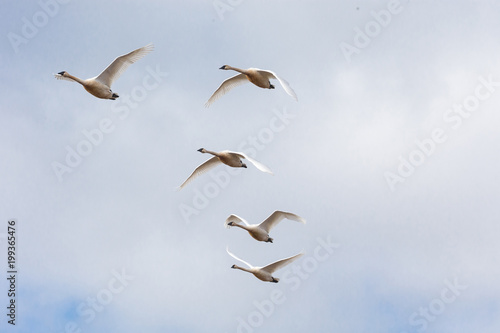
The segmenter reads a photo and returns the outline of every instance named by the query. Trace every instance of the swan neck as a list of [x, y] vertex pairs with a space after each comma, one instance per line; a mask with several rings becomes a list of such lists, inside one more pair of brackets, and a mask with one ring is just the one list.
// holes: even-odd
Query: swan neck
[[248, 227], [239, 223], [235, 223], [232, 225], [243, 229], [248, 231], [249, 230]]
[[246, 272], [253, 273], [251, 270], [246, 268], [235, 265], [234, 266], [235, 269], [239, 269]]
[[207, 153], [211, 154], [215, 156], [218, 156], [218, 153], [216, 152], [210, 151], [205, 149], [204, 148], [203, 153]]
[[84, 85], [83, 79], [82, 81], [81, 79], [66, 72], [65, 75], [67, 77], [83, 85]]
[[230, 66], [227, 66], [227, 69], [233, 70], [239, 72], [243, 74], [247, 74], [247, 71], [243, 69], [238, 68]]

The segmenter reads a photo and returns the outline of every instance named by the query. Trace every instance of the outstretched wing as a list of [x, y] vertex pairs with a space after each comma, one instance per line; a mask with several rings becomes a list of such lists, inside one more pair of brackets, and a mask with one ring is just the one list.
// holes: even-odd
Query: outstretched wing
[[249, 226], [249, 224], [247, 221], [240, 217], [236, 215], [232, 214], [226, 220], [224, 224], [226, 228], [230, 228], [231, 226], [227, 224], [231, 222], [239, 223], [242, 222], [247, 226]]
[[277, 270], [291, 263], [295, 260], [302, 256], [305, 253], [300, 253], [296, 255], [288, 258], [287, 258], [277, 261], [266, 266], [261, 268], [261, 270], [265, 271], [271, 274]]
[[243, 84], [247, 82], [249, 82], [245, 74], [239, 74], [225, 80], [212, 95], [209, 99], [205, 104], [205, 107], [209, 107], [213, 102], [235, 87]]
[[221, 162], [220, 161], [216, 156], [214, 156], [202, 164], [197, 167], [192, 173], [184, 182], [183, 184], [179, 186], [178, 190], [180, 190], [195, 178], [200, 175], [201, 175], [214, 167]]
[[243, 153], [239, 152], [230, 152], [240, 156], [240, 158], [242, 158], [246, 159], [252, 163], [255, 167], [261, 171], [274, 175], [272, 171], [266, 166], [250, 157]]
[[135, 50], [127, 54], [118, 57], [102, 72], [94, 79], [110, 87], [115, 80], [119, 78], [119, 77], [131, 64], [136, 62], [154, 49], [154, 44], [149, 44], [141, 48]]
[[279, 211], [274, 211], [268, 218], [258, 225], [267, 232], [269, 233], [272, 228], [276, 226], [279, 222], [286, 218], [287, 219], [292, 220], [306, 224], [306, 220], [299, 216], [295, 214], [287, 212]]
[[252, 268], [254, 267], [245, 261], [239, 258], [229, 251], [228, 246], [226, 249], [227, 253], [235, 259], [245, 264], [250, 268]]
[[269, 79], [274, 79], [278, 80], [281, 85], [287, 93], [288, 94], [297, 101], [298, 101], [297, 95], [294, 91], [290, 86], [287, 81], [277, 76], [274, 72], [267, 70], [256, 69], [262, 74], [265, 75]]

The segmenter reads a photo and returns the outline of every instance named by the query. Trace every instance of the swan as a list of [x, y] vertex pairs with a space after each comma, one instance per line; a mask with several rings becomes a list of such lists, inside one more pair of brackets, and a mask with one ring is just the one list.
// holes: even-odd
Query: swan
[[202, 153], [207, 153], [215, 156], [211, 158], [197, 167], [189, 177], [185, 180], [183, 184], [179, 186], [178, 190], [180, 190], [190, 182], [196, 177], [206, 172], [220, 163], [223, 163], [229, 166], [234, 167], [240, 167], [247, 168], [246, 164], [244, 164], [240, 159], [246, 159], [252, 163], [255, 167], [261, 171], [271, 174], [273, 174], [271, 170], [267, 167], [259, 162], [251, 158], [245, 154], [240, 152], [233, 152], [225, 150], [226, 151], [216, 152], [211, 151], [201, 148], [197, 150]]
[[209, 107], [213, 102], [233, 88], [246, 82], [250, 82], [261, 88], [268, 89], [274, 89], [275, 87], [270, 83], [270, 79], [277, 79], [281, 85], [288, 94], [297, 101], [297, 96], [293, 90], [285, 80], [279, 77], [273, 72], [269, 70], [264, 70], [256, 68], [242, 69], [225, 65], [219, 68], [225, 70], [233, 70], [239, 72], [237, 75], [225, 80], [213, 94], [206, 103], [204, 107]]
[[152, 43], [126, 54], [118, 57], [103, 71], [98, 76], [84, 80], [83, 80], [70, 74], [65, 71], [60, 72], [54, 75], [56, 79], [61, 79], [80, 83], [86, 91], [98, 98], [114, 100], [119, 97], [119, 95], [111, 91], [111, 85], [131, 64], [136, 62], [154, 49], [154, 45]]
[[235, 265], [232, 265], [231, 268], [235, 269], [239, 269], [253, 274], [254, 276], [263, 281], [278, 283], [279, 279], [272, 276], [275, 271], [291, 263], [295, 260], [303, 255], [305, 253], [300, 253], [294, 256], [287, 258], [282, 259], [263, 267], [255, 267], [231, 253], [227, 247], [226, 249], [227, 253], [234, 258], [239, 261], [245, 264], [250, 268], [246, 268]]
[[[247, 221], [242, 218], [238, 216], [233, 214], [228, 217], [225, 222], [225, 227], [228, 228], [235, 226], [241, 228], [245, 230], [255, 239], [259, 241], [273, 242], [273, 238], [269, 237], [269, 233], [272, 228], [276, 226], [279, 222], [286, 218], [287, 219], [297, 221], [305, 224], [306, 220], [299, 216], [295, 214], [287, 212], [279, 211], [275, 211], [265, 220], [259, 224], [250, 225]], [[240, 224], [241, 221], [244, 224]]]

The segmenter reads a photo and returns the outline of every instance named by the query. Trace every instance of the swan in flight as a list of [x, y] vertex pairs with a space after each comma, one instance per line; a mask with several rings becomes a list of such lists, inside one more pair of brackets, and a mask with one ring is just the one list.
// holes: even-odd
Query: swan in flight
[[299, 216], [295, 214], [287, 212], [279, 211], [275, 211], [265, 220], [259, 224], [250, 225], [247, 221], [242, 218], [238, 216], [233, 214], [228, 217], [225, 222], [225, 227], [229, 228], [233, 226], [241, 228], [245, 230], [255, 239], [259, 241], [273, 242], [273, 238], [269, 237], [269, 233], [272, 228], [276, 226], [279, 222], [286, 218], [287, 219], [297, 221], [305, 224], [306, 220]]
[[54, 75], [56, 79], [61, 79], [80, 83], [86, 91], [98, 98], [115, 100], [119, 95], [111, 91], [111, 85], [131, 64], [136, 62], [154, 49], [154, 45], [152, 43], [126, 54], [118, 57], [103, 71], [98, 76], [84, 80], [83, 80], [70, 74], [65, 71], [60, 72]]
[[263, 281], [273, 282], [275, 283], [279, 282], [279, 278], [272, 277], [272, 274], [277, 270], [291, 263], [295, 260], [303, 255], [305, 253], [300, 253], [294, 256], [288, 258], [282, 259], [263, 267], [255, 267], [253, 266], [231, 253], [227, 247], [226, 249], [227, 253], [235, 259], [245, 264], [250, 268], [246, 268], [235, 265], [232, 265], [231, 268], [235, 269], [239, 269], [253, 274], [254, 276]]
[[213, 94], [206, 103], [204, 107], [209, 107], [213, 102], [233, 88], [247, 82], [250, 82], [261, 88], [268, 89], [274, 89], [275, 87], [270, 83], [270, 79], [277, 79], [281, 85], [288, 94], [297, 101], [297, 96], [293, 90], [285, 80], [279, 77], [273, 72], [268, 70], [264, 70], [256, 68], [242, 69], [237, 68], [226, 65], [219, 68], [225, 70], [233, 70], [239, 72], [237, 75], [225, 80]]
[[183, 184], [179, 186], [178, 190], [180, 190], [195, 178], [200, 175], [206, 172], [220, 163], [223, 163], [229, 166], [234, 167], [240, 167], [247, 168], [246, 164], [244, 164], [240, 159], [246, 159], [252, 163], [255, 167], [261, 171], [268, 173], [273, 174], [271, 170], [267, 167], [259, 162], [251, 158], [245, 154], [240, 152], [223, 151], [219, 152], [215, 152], [200, 148], [198, 151], [202, 153], [206, 153], [210, 154], [214, 156], [208, 160], [197, 167], [189, 177], [185, 180]]

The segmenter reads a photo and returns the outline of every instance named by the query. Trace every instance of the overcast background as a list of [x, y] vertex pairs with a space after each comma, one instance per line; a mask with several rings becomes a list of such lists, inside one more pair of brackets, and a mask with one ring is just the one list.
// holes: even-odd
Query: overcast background
[[[498, 332], [500, 328], [499, 199], [498, 181], [500, 137], [500, 3], [493, 1], [404, 1], [390, 5], [388, 1], [209, 1], [72, 1], [47, 8], [34, 1], [2, 1], [1, 35], [0, 193], [0, 265], [6, 277], [6, 235], [8, 219], [17, 219], [16, 327], [7, 324], [7, 279], [0, 280], [1, 332], [211, 332]], [[96, 99], [78, 84], [54, 79], [53, 74], [64, 70], [83, 79], [96, 76], [116, 57], [153, 42], [156, 50], [131, 66], [111, 87], [121, 97], [115, 101]], [[300, 99], [297, 103], [275, 82], [276, 90], [264, 90], [249, 84], [235, 88], [207, 109], [204, 104], [222, 81], [235, 73], [218, 70], [223, 65], [271, 69], [288, 81]], [[274, 170], [274, 177], [250, 167], [231, 177], [223, 165], [193, 181], [180, 192], [174, 191], [207, 156], [195, 151], [202, 147], [212, 150], [243, 150]], [[259, 243], [240, 229], [224, 229], [224, 220], [233, 213], [258, 224], [275, 210], [291, 211], [307, 219], [307, 225], [285, 220], [271, 233], [275, 243]], [[304, 257], [273, 275], [282, 279], [278, 284], [263, 282], [247, 273], [229, 268], [237, 262], [226, 253], [226, 248], [258, 267], [304, 250]], [[58, 177], [53, 165], [66, 165], [67, 152], [89, 144], [84, 132], [98, 129], [103, 120], [110, 128], [80, 163]], [[461, 117], [451, 108], [465, 103], [472, 111]], [[428, 144], [437, 128], [442, 142]], [[374, 19], [382, 10], [386, 15], [382, 25]], [[428, 142], [426, 156], [416, 142]], [[402, 167], [412, 157], [417, 167]]]

